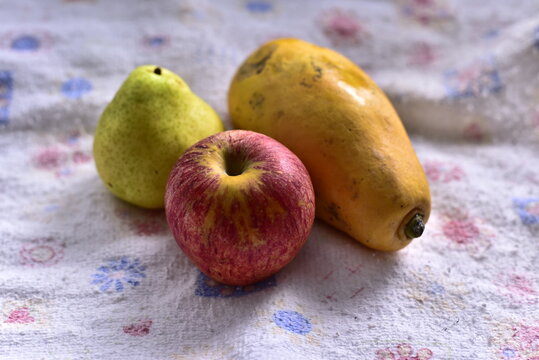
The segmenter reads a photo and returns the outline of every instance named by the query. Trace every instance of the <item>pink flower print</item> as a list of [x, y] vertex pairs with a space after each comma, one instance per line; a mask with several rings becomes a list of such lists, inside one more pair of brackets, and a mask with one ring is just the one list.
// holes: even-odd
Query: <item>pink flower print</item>
[[333, 9], [323, 15], [321, 20], [322, 28], [325, 34], [335, 45], [346, 44], [356, 44], [360, 42], [361, 38], [366, 35], [366, 31], [354, 14], [349, 11], [345, 11], [340, 9]]
[[535, 352], [539, 351], [539, 326], [529, 326], [523, 325], [518, 328], [514, 328], [514, 332], [513, 337], [520, 345], [520, 350], [527, 352]]
[[89, 154], [79, 150], [78, 150], [72, 153], [72, 161], [76, 164], [86, 163], [92, 160], [92, 155]]
[[506, 288], [510, 291], [520, 296], [534, 295], [538, 293], [533, 289], [531, 281], [527, 278], [523, 276], [516, 274], [510, 274], [507, 279]]
[[497, 355], [497, 359], [510, 360], [539, 360], [539, 323], [537, 322], [525, 324], [507, 324], [507, 320], [499, 323], [497, 334], [493, 334], [495, 339], [500, 339]]
[[31, 162], [36, 169], [49, 172], [53, 174], [57, 177], [65, 177], [74, 174], [79, 166], [89, 163], [92, 159], [91, 151], [84, 150], [88, 145], [88, 138], [83, 139], [78, 131], [76, 131], [60, 137], [56, 144], [38, 149], [36, 153], [32, 156]]
[[419, 349], [414, 356], [414, 351], [413, 347], [409, 344], [400, 344], [396, 346], [396, 350], [390, 349], [389, 348], [377, 350], [376, 353], [376, 360], [428, 360], [432, 358], [433, 353], [430, 349], [424, 348]]
[[464, 172], [460, 166], [454, 164], [446, 163], [435, 161], [427, 161], [424, 165], [425, 172], [427, 176], [430, 181], [435, 182], [440, 181], [446, 183], [454, 181], [460, 181], [464, 176]]
[[468, 140], [476, 142], [479, 142], [484, 139], [485, 135], [484, 132], [480, 126], [476, 123], [472, 123], [463, 130], [463, 137]]
[[137, 322], [123, 327], [123, 332], [132, 336], [136, 336], [140, 337], [148, 335], [150, 333], [150, 329], [152, 324], [152, 320], [141, 320]]
[[134, 233], [140, 236], [149, 236], [162, 234], [166, 232], [167, 228], [166, 222], [163, 211], [157, 210], [144, 210], [123, 204], [120, 204], [115, 210], [114, 212], [117, 217], [125, 222]]
[[413, 0], [417, 5], [422, 6], [430, 6], [434, 5], [434, 4], [433, 0]]
[[432, 64], [436, 60], [437, 56], [430, 44], [423, 42], [418, 42], [413, 45], [411, 49], [410, 64], [422, 67], [426, 67]]
[[63, 246], [53, 239], [51, 238], [40, 238], [30, 241], [22, 246], [19, 252], [20, 258], [23, 265], [34, 267], [39, 266], [51, 266], [59, 262], [63, 257]]
[[157, 235], [163, 232], [165, 228], [163, 222], [158, 219], [150, 219], [146, 220], [134, 220], [131, 225], [131, 227], [137, 235], [142, 236], [148, 236]]
[[444, 235], [452, 241], [458, 244], [469, 244], [474, 241], [475, 237], [476, 239], [480, 233], [479, 228], [475, 225], [473, 221], [467, 220], [451, 220], [443, 225], [443, 231]]
[[440, 218], [433, 219], [433, 226], [434, 236], [443, 240], [434, 244], [434, 245], [461, 251], [466, 251], [473, 257], [482, 257], [484, 253], [492, 245], [492, 239], [496, 237], [495, 229], [483, 219], [478, 217], [470, 217], [461, 210], [455, 209], [453, 213], [441, 214]]
[[8, 317], [4, 322], [6, 323], [10, 323], [27, 324], [32, 323], [36, 320], [31, 316], [29, 312], [29, 308], [27, 307], [21, 307], [11, 311], [11, 312]]
[[427, 26], [436, 23], [440, 23], [452, 19], [453, 16], [445, 0], [401, 0], [400, 2], [402, 5], [401, 10], [403, 15], [413, 20], [422, 25]]
[[43, 170], [54, 170], [59, 168], [66, 163], [68, 159], [65, 153], [54, 147], [47, 147], [37, 153], [34, 157], [33, 161], [36, 167]]

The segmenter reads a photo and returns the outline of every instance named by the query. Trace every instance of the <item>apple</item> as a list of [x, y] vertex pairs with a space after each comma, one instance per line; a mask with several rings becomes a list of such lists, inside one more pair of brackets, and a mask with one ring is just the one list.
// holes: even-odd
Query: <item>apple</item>
[[294, 258], [305, 243], [311, 230], [315, 214], [315, 198], [311, 179], [303, 163], [287, 147], [265, 135], [245, 130], [230, 130], [207, 137], [186, 150], [170, 173], [165, 194], [165, 210], [168, 224], [178, 245], [193, 263], [204, 273], [218, 282], [230, 285], [248, 285], [262, 280], [276, 273]]

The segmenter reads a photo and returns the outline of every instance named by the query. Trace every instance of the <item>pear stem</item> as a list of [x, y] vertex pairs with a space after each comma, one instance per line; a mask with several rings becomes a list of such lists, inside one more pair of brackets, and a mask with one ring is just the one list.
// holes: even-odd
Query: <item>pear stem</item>
[[417, 238], [421, 236], [425, 228], [425, 226], [424, 219], [422, 214], [416, 213], [408, 223], [406, 224], [405, 229], [405, 235], [410, 239], [412, 239]]

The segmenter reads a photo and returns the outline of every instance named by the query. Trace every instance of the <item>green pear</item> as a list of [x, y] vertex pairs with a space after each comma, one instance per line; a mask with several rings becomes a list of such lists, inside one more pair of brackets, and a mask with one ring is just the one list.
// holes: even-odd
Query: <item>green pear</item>
[[127, 78], [101, 116], [95, 132], [93, 152], [98, 173], [107, 188], [116, 196], [132, 204], [146, 208], [162, 208], [164, 204], [164, 194], [169, 174], [175, 163], [187, 148], [202, 139], [224, 130], [222, 121], [213, 109], [205, 102], [190, 90], [189, 86], [179, 76], [164, 68], [152, 65], [137, 67]]

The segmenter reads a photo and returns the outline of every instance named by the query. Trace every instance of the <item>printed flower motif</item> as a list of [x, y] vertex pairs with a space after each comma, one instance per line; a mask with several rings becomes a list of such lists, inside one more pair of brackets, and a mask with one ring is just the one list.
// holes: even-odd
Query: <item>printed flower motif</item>
[[44, 147], [37, 150], [32, 157], [31, 162], [36, 169], [49, 172], [53, 174], [57, 177], [64, 177], [73, 174], [78, 167], [90, 163], [92, 159], [91, 151], [85, 149], [90, 146], [91, 140], [89, 137], [82, 140], [81, 134], [77, 132], [73, 132], [68, 135], [60, 138], [58, 142], [53, 145]]
[[492, 239], [496, 238], [495, 231], [487, 221], [479, 217], [474, 217], [460, 210], [454, 210], [450, 213], [443, 213], [437, 217], [433, 217], [431, 222], [432, 236], [439, 241], [432, 242], [431, 246], [439, 247], [441, 251], [448, 248], [452, 250], [466, 252], [471, 256], [479, 259], [492, 244]]
[[449, 70], [444, 73], [444, 81], [448, 96], [452, 98], [463, 98], [474, 97], [499, 92], [503, 87], [503, 83], [499, 74], [496, 63], [493, 57], [477, 60], [466, 68], [458, 70]]
[[433, 275], [430, 267], [426, 266], [420, 271], [415, 271], [411, 269], [405, 274], [406, 292], [405, 296], [418, 302], [423, 308], [427, 308], [437, 315], [441, 310], [452, 321], [458, 321], [458, 313], [465, 309], [466, 305], [463, 300], [469, 292], [463, 283], [455, 282], [450, 282], [444, 281], [441, 275]]
[[237, 297], [246, 295], [263, 290], [267, 288], [276, 286], [276, 280], [274, 276], [255, 284], [244, 286], [233, 286], [221, 284], [210, 278], [201, 272], [199, 272], [196, 284], [195, 294], [204, 297], [218, 297], [222, 298], [227, 297]]
[[443, 24], [453, 20], [454, 17], [446, 1], [444, 0], [400, 0], [400, 4], [401, 14], [405, 17], [422, 25], [427, 26], [435, 24]]
[[116, 260], [110, 260], [107, 264], [97, 268], [98, 272], [92, 275], [92, 279], [91, 283], [97, 285], [100, 291], [105, 292], [112, 288], [117, 292], [124, 292], [125, 284], [129, 284], [134, 287], [139, 285], [141, 279], [146, 277], [144, 272], [146, 268], [144, 265], [141, 265], [139, 259], [130, 260], [129, 258], [125, 256]]
[[29, 298], [31, 299], [15, 300], [8, 300], [3, 303], [0, 313], [2, 317], [0, 321], [0, 326], [32, 328], [38, 328], [47, 324], [49, 316], [48, 315], [47, 308], [48, 301], [37, 298]]
[[464, 219], [462, 220], [458, 219], [456, 220], [450, 220], [446, 222], [443, 226], [443, 232], [446, 237], [455, 243], [464, 245], [472, 243], [480, 234], [479, 228], [475, 224], [473, 220]]
[[396, 346], [396, 349], [392, 349], [388, 348], [384, 349], [380, 349], [376, 351], [376, 360], [427, 360], [432, 359], [433, 353], [430, 349], [426, 348], [421, 348], [415, 352], [413, 347], [409, 344], [402, 343]]
[[152, 236], [166, 233], [168, 228], [165, 220], [163, 211], [159, 210], [150, 210], [140, 209], [120, 202], [114, 212], [117, 217], [125, 222], [131, 230], [134, 233], [139, 236]]
[[41, 266], [51, 266], [57, 263], [62, 259], [64, 254], [63, 249], [63, 244], [59, 244], [54, 238], [37, 238], [23, 245], [19, 252], [20, 258], [23, 265], [34, 267]]
[[509, 360], [539, 360], [539, 323], [531, 324], [518, 324], [509, 326], [505, 323], [499, 325], [495, 339], [498, 344], [501, 344], [497, 351], [498, 359]]
[[44, 170], [50, 170], [59, 168], [67, 162], [67, 155], [55, 147], [46, 147], [37, 153], [34, 158], [34, 163], [37, 168]]
[[454, 181], [460, 181], [464, 176], [464, 172], [460, 166], [455, 164], [445, 162], [433, 161], [427, 161], [424, 165], [425, 172], [429, 180], [433, 182], [441, 182], [446, 183]]
[[123, 327], [123, 332], [132, 336], [140, 337], [148, 335], [150, 333], [150, 329], [152, 324], [152, 320], [141, 320], [137, 322]]
[[61, 87], [61, 91], [64, 96], [71, 99], [77, 99], [82, 97], [91, 91], [93, 87], [90, 81], [81, 77], [69, 79], [64, 82]]
[[274, 6], [271, 2], [264, 0], [249, 0], [247, 1], [246, 2], [245, 7], [249, 12], [257, 14], [266, 13], [268, 13], [272, 11]]
[[301, 335], [305, 335], [311, 332], [312, 328], [311, 322], [303, 315], [295, 311], [287, 310], [278, 310], [273, 315], [273, 322], [279, 327], [285, 330]]
[[334, 8], [327, 12], [323, 13], [320, 20], [324, 34], [336, 45], [351, 45], [358, 44], [367, 34], [367, 33], [363, 25], [362, 25], [353, 11], [346, 11], [338, 8]]
[[4, 322], [6, 323], [10, 323], [27, 324], [35, 322], [35, 319], [30, 314], [28, 307], [21, 307], [12, 311]]
[[151, 50], [161, 50], [169, 46], [170, 44], [170, 37], [167, 35], [151, 35], [153, 36], [146, 35], [148, 36], [144, 36], [141, 42], [144, 47]]
[[0, 36], [0, 48], [6, 48], [19, 53], [29, 53], [29, 54], [37, 52], [41, 50], [50, 48], [52, 44], [52, 37], [49, 32], [37, 30], [38, 31], [30, 30], [31, 31], [15, 32], [7, 32]]
[[438, 58], [438, 53], [434, 50], [433, 46], [428, 43], [424, 42], [417, 42], [412, 45], [410, 49], [410, 59], [409, 64], [421, 67], [426, 67], [430, 65]]
[[470, 141], [479, 142], [481, 141], [485, 138], [486, 134], [482, 126], [481, 127], [478, 123], [472, 122], [467, 126], [463, 129], [462, 134], [463, 138]]
[[9, 109], [11, 101], [13, 94], [13, 79], [11, 71], [0, 71], [0, 125], [9, 123]]
[[535, 275], [529, 274], [510, 272], [503, 272], [498, 275], [496, 282], [502, 294], [510, 299], [513, 303], [536, 304], [539, 302], [539, 296], [534, 283], [536, 282]]
[[272, 301], [272, 306], [263, 310], [255, 310], [254, 322], [251, 326], [255, 327], [260, 331], [274, 337], [297, 344], [304, 344], [307, 346], [322, 346], [321, 342], [324, 338], [323, 331], [324, 327], [320, 326], [320, 319], [316, 314], [312, 314], [309, 310], [297, 305], [293, 305], [289, 302], [281, 298], [277, 298]]
[[513, 202], [516, 208], [517, 212], [520, 217], [523, 224], [530, 225], [539, 223], [539, 198], [514, 198]]

